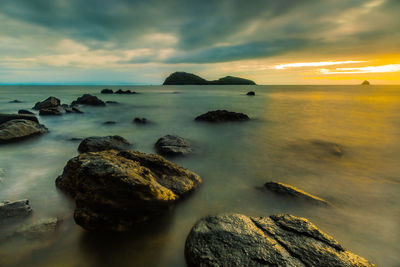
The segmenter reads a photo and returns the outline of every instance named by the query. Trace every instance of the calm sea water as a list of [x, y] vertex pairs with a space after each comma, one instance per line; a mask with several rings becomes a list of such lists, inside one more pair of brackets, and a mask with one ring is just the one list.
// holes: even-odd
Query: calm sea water
[[[85, 114], [68, 114], [58, 117], [40, 117], [40, 121], [50, 129], [50, 133], [23, 142], [0, 146], [0, 200], [29, 198], [35, 214], [25, 222], [54, 216], [65, 219], [62, 233], [50, 246], [37, 250], [20, 246], [10, 248], [2, 244], [0, 265], [17, 266], [185, 266], [183, 251], [185, 239], [194, 223], [204, 215], [225, 212], [235, 212], [257, 216], [265, 216], [277, 213], [289, 213], [307, 218], [350, 250], [381, 266], [400, 266], [400, 86], [167, 86], [107, 87], [129, 89], [141, 93], [134, 95], [101, 95], [100, 91], [105, 86], [0, 86], [0, 113], [13, 113], [22, 108], [30, 108], [37, 102], [51, 96], [59, 97], [63, 103], [69, 103], [84, 93], [92, 93], [104, 100], [113, 100], [121, 103], [104, 107], [81, 107]], [[165, 134], [175, 134], [185, 138], [194, 146], [196, 153], [190, 156], [170, 159], [199, 174], [204, 182], [196, 192], [176, 207], [169, 215], [142, 226], [128, 235], [87, 233], [72, 222], [73, 204], [55, 187], [54, 182], [69, 159], [77, 155], [78, 143], [67, 140], [74, 137], [121, 135], [134, 144], [134, 150], [154, 153], [154, 143]], [[259, 189], [266, 181], [280, 181], [299, 187], [308, 192], [326, 199], [333, 204], [333, 208], [323, 208], [276, 195]], [[247, 113], [253, 120], [244, 123], [210, 124], [194, 122], [196, 116], [215, 108]], [[331, 154], [329, 143], [340, 144], [344, 155], [340, 157]], [[151, 123], [147, 125], [136, 125], [131, 122], [134, 117], [146, 117]], [[249, 90], [257, 91], [255, 98], [244, 95]], [[102, 125], [108, 120], [117, 121], [116, 125]], [[8, 103], [15, 99], [23, 103]]]

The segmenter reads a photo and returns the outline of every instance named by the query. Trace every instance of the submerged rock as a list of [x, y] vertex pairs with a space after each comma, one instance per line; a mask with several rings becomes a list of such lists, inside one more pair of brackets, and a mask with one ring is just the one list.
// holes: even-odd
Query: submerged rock
[[17, 119], [29, 120], [34, 122], [39, 123], [37, 117], [31, 115], [19, 114], [0, 114], [0, 124], [5, 123], [5, 122]]
[[175, 164], [166, 160], [162, 156], [131, 151], [121, 151], [110, 150], [99, 152], [85, 153], [69, 160], [65, 167], [62, 175], [57, 178], [56, 185], [75, 199], [76, 205], [74, 216], [76, 223], [88, 230], [100, 230], [123, 231], [133, 229], [136, 223], [144, 221], [150, 218], [163, 213], [171, 208], [173, 204], [193, 190], [201, 183], [201, 179], [198, 175]]
[[187, 142], [181, 137], [174, 135], [167, 135], [163, 137], [162, 137], [155, 143], [155, 147], [156, 147], [158, 153], [164, 155], [185, 155], [190, 153], [193, 151], [188, 142]]
[[57, 98], [52, 96], [41, 102], [37, 102], [33, 108], [33, 109], [40, 110], [45, 109], [49, 109], [58, 108], [60, 105], [60, 100]]
[[250, 91], [246, 94], [249, 96], [255, 96], [255, 92], [254, 91]]
[[101, 89], [101, 94], [113, 94], [114, 93], [112, 89], [103, 89], [102, 91]]
[[29, 137], [42, 134], [48, 132], [48, 129], [43, 125], [35, 122], [31, 120], [21, 119], [14, 119], [1, 124], [0, 125], [0, 143], [7, 143], [17, 141]]
[[242, 113], [232, 112], [225, 110], [216, 110], [214, 111], [210, 111], [195, 118], [196, 121], [218, 122], [239, 121], [246, 121], [250, 119], [246, 114]]
[[8, 239], [13, 238], [19, 238], [27, 240], [46, 240], [53, 236], [55, 233], [58, 227], [61, 222], [56, 218], [49, 218], [47, 219], [42, 219], [29, 225], [23, 226], [14, 231], [13, 233], [8, 236]]
[[71, 106], [73, 106], [77, 104], [85, 105], [100, 106], [105, 106], [106, 104], [101, 100], [97, 97], [89, 94], [85, 94], [82, 96], [77, 98], [77, 100], [73, 101], [71, 104]]
[[22, 109], [18, 111], [18, 114], [33, 115], [34, 115], [34, 113], [30, 111], [23, 109]]
[[239, 214], [228, 214], [224, 215], [208, 216], [203, 218], [195, 224], [186, 240], [185, 251], [186, 260], [189, 267], [202, 266], [302, 266], [340, 266], [357, 267], [374, 265], [365, 259], [344, 249], [337, 241], [320, 230], [307, 219], [285, 214], [262, 217], [250, 217]]
[[133, 122], [137, 124], [147, 124], [147, 119], [145, 118], [141, 118], [138, 117], [134, 118]]
[[0, 222], [3, 220], [11, 218], [20, 217], [25, 217], [29, 216], [32, 212], [32, 210], [29, 204], [29, 200], [27, 199], [23, 199], [21, 200], [13, 201], [13, 202], [5, 200], [5, 201], [0, 202]]
[[280, 194], [287, 195], [313, 202], [317, 204], [329, 205], [329, 203], [325, 200], [316, 196], [310, 194], [302, 190], [290, 185], [278, 182], [270, 181], [272, 182], [267, 182], [265, 185], [266, 188], [276, 193]]
[[116, 136], [112, 136], [96, 137], [98, 136], [85, 138], [80, 144], [78, 148], [78, 151], [82, 153], [87, 152], [96, 152], [100, 151], [113, 149], [118, 150], [124, 150], [129, 149], [131, 145], [127, 140], [120, 136], [114, 135]]

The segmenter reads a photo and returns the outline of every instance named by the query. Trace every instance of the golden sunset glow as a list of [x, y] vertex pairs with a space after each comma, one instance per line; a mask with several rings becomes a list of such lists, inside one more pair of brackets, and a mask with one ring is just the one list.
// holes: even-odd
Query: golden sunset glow
[[388, 64], [390, 65], [375, 66], [371, 66], [355, 68], [337, 68], [334, 70], [325, 69], [321, 69], [321, 73], [326, 74], [349, 74], [370, 73], [383, 73], [400, 72], [400, 64]]
[[276, 65], [275, 68], [276, 69], [296, 68], [299, 67], [313, 67], [326, 66], [337, 65], [348, 64], [361, 63], [366, 61], [332, 61], [330, 62], [316, 62], [298, 63], [292, 63]]

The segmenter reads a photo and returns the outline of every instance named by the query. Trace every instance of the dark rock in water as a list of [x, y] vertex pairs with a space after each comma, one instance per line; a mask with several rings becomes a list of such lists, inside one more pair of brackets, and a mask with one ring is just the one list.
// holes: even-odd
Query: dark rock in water
[[102, 91], [101, 89], [101, 94], [113, 94], [114, 93], [112, 89], [103, 89]]
[[101, 106], [105, 106], [105, 103], [97, 97], [89, 94], [84, 94], [83, 96], [76, 98], [78, 99], [74, 101], [71, 103], [71, 107], [72, 106], [79, 104], [84, 105]]
[[125, 90], [125, 91], [121, 89], [118, 90], [114, 93], [117, 94], [136, 94], [136, 92], [132, 92], [131, 90]]
[[49, 109], [58, 108], [60, 105], [60, 100], [57, 98], [51, 96], [45, 100], [41, 102], [37, 102], [33, 108], [34, 109], [38, 110], [45, 109]]
[[39, 123], [38, 119], [35, 116], [22, 114], [0, 114], [0, 124], [7, 122], [7, 121], [19, 119], [28, 120], [38, 123]]
[[250, 91], [246, 94], [249, 96], [255, 96], [255, 92], [254, 91]]
[[224, 214], [226, 215], [208, 216], [203, 218], [194, 225], [186, 241], [185, 248], [185, 255], [188, 266], [192, 267], [221, 266], [297, 266], [301, 267], [312, 266], [345, 266], [349, 267], [376, 266], [365, 259], [344, 249], [337, 241], [320, 230], [307, 219], [285, 214], [266, 217], [250, 217], [239, 214]]
[[119, 102], [115, 101], [106, 101], [107, 104], [119, 104]]
[[212, 81], [208, 81], [196, 75], [190, 73], [182, 72], [174, 72], [167, 77], [163, 84], [164, 85], [256, 85], [253, 81], [241, 78], [231, 76], [227, 76], [218, 80]]
[[40, 109], [39, 111], [39, 115], [44, 116], [52, 115], [56, 115], [57, 116], [62, 115], [61, 109], [57, 108], [49, 108], [47, 109]]
[[100, 151], [113, 149], [116, 150], [125, 150], [130, 148], [131, 144], [126, 140], [123, 137], [115, 135], [115, 136], [93, 137], [89, 137], [84, 139], [80, 144], [78, 148], [78, 151], [82, 153], [89, 152], [96, 152]]
[[36, 115], [32, 112], [27, 110], [22, 109], [18, 111], [18, 114], [32, 115]]
[[147, 123], [147, 119], [145, 118], [141, 118], [137, 117], [135, 118], [134, 118], [133, 122], [137, 124], [145, 124]]
[[273, 182], [267, 182], [265, 185], [266, 188], [276, 193], [280, 194], [287, 195], [302, 199], [313, 202], [313, 203], [325, 205], [329, 205], [329, 203], [325, 200], [316, 196], [310, 194], [304, 191], [293, 186], [278, 182], [277, 182], [271, 181]]
[[196, 121], [218, 122], [239, 121], [246, 121], [250, 119], [246, 114], [240, 113], [232, 112], [225, 110], [216, 110], [214, 111], [210, 111], [195, 118]]
[[185, 155], [190, 153], [193, 151], [188, 142], [187, 142], [182, 138], [178, 136], [172, 135], [167, 135], [157, 140], [155, 145], [156, 149], [159, 154], [166, 155]]
[[18, 100], [11, 100], [13, 101], [9, 101], [9, 103], [22, 103], [22, 101]]
[[117, 123], [114, 121], [107, 121], [102, 124], [108, 125], [112, 125]]
[[363, 81], [361, 85], [370, 85], [370, 82], [366, 80], [364, 81]]
[[198, 175], [175, 164], [166, 160], [162, 156], [131, 151], [121, 151], [109, 150], [100, 152], [85, 153], [69, 160], [65, 167], [62, 175], [57, 178], [56, 185], [75, 199], [76, 205], [74, 216], [76, 223], [88, 230], [99, 230], [122, 231], [134, 229], [136, 223], [141, 222], [165, 212], [171, 208], [173, 204], [193, 190], [201, 183], [201, 179]]
[[32, 210], [29, 204], [29, 200], [27, 199], [21, 199], [23, 200], [12, 201], [14, 202], [8, 201], [4, 201], [0, 202], [0, 222], [3, 220], [11, 218], [20, 217], [25, 217], [29, 216], [32, 212]]
[[48, 130], [45, 126], [35, 122], [31, 120], [21, 119], [14, 119], [16, 120], [11, 120], [4, 123], [0, 124], [0, 143], [7, 143], [17, 141], [29, 137], [41, 134], [48, 132]]

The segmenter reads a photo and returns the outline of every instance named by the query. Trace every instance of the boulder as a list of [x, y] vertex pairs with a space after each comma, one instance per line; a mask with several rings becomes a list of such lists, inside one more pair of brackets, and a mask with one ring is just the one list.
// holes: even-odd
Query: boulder
[[225, 110], [216, 110], [214, 111], [210, 111], [195, 118], [196, 121], [217, 122], [240, 121], [246, 121], [250, 119], [246, 114], [242, 113], [232, 112]]
[[366, 80], [364, 80], [361, 85], [370, 85], [370, 82]]
[[145, 118], [141, 118], [138, 117], [134, 118], [133, 122], [137, 124], [147, 124], [147, 119]]
[[114, 93], [112, 89], [103, 89], [102, 91], [101, 89], [101, 94], [113, 94]]
[[23, 119], [14, 119], [1, 124], [0, 125], [0, 143], [7, 143], [23, 139], [29, 137], [41, 134], [48, 132], [48, 130], [45, 126], [31, 120]]
[[302, 190], [290, 185], [278, 182], [270, 181], [272, 182], [267, 182], [265, 185], [266, 188], [274, 192], [279, 194], [286, 195], [306, 200], [312, 202], [316, 204], [329, 205], [328, 201], [319, 197], [310, 194]]
[[174, 163], [168, 161], [161, 156], [131, 151], [124, 151], [108, 150], [106, 151], [85, 153], [69, 160], [65, 167], [62, 175], [57, 178], [56, 183], [57, 187], [64, 191], [75, 199], [76, 205], [74, 216], [76, 223], [88, 230], [99, 230], [124, 231], [133, 229], [137, 223], [144, 221], [166, 212], [179, 200], [197, 187], [201, 182], [201, 178], [196, 174], [180, 167]]
[[0, 222], [6, 219], [18, 217], [26, 217], [32, 214], [32, 210], [29, 204], [29, 200], [27, 199], [21, 199], [23, 200], [12, 201], [14, 202], [8, 201], [4, 201], [0, 202]]
[[287, 214], [274, 215], [267, 217], [251, 217], [239, 214], [224, 214], [226, 215], [207, 216], [195, 224], [186, 240], [185, 249], [185, 255], [188, 266], [192, 267], [199, 266], [294, 266], [304, 267], [309, 266], [344, 266], [348, 267], [375, 266], [365, 259], [345, 249], [334, 239], [320, 230], [307, 219]]
[[80, 144], [78, 148], [78, 151], [82, 153], [89, 152], [96, 152], [100, 151], [113, 149], [116, 150], [124, 150], [128, 149], [131, 145], [128, 141], [123, 138], [123, 137], [115, 135], [116, 136], [109, 136], [99, 137], [97, 136], [85, 138]]
[[45, 109], [49, 109], [58, 108], [60, 105], [60, 100], [57, 98], [52, 96], [41, 102], [37, 102], [33, 108], [33, 109], [38, 110]]
[[160, 138], [155, 144], [156, 149], [159, 154], [166, 155], [185, 155], [190, 153], [193, 151], [188, 142], [187, 142], [181, 137], [174, 135], [167, 135], [165, 136]]
[[[39, 111], [39, 115], [44, 116], [54, 115], [58, 116], [63, 114], [62, 113], [61, 110], [63, 109], [57, 108], [50, 108], [46, 109], [40, 109]], [[68, 112], [67, 110], [66, 112]]]
[[250, 91], [246, 94], [249, 96], [255, 96], [255, 92], [254, 91]]
[[20, 119], [29, 120], [34, 122], [39, 123], [38, 119], [34, 116], [26, 114], [0, 114], [0, 124], [4, 123], [11, 120]]
[[34, 113], [30, 111], [22, 109], [18, 111], [18, 114], [30, 115], [34, 115]]
[[89, 94], [84, 94], [83, 96], [76, 98], [78, 99], [74, 101], [71, 103], [71, 107], [72, 106], [79, 104], [84, 105], [101, 106], [105, 106], [106, 104], [101, 100], [97, 97]]
[[114, 93], [117, 94], [135, 94], [137, 93], [133, 91], [133, 92], [130, 90], [125, 90], [125, 91], [121, 89], [118, 90]]

